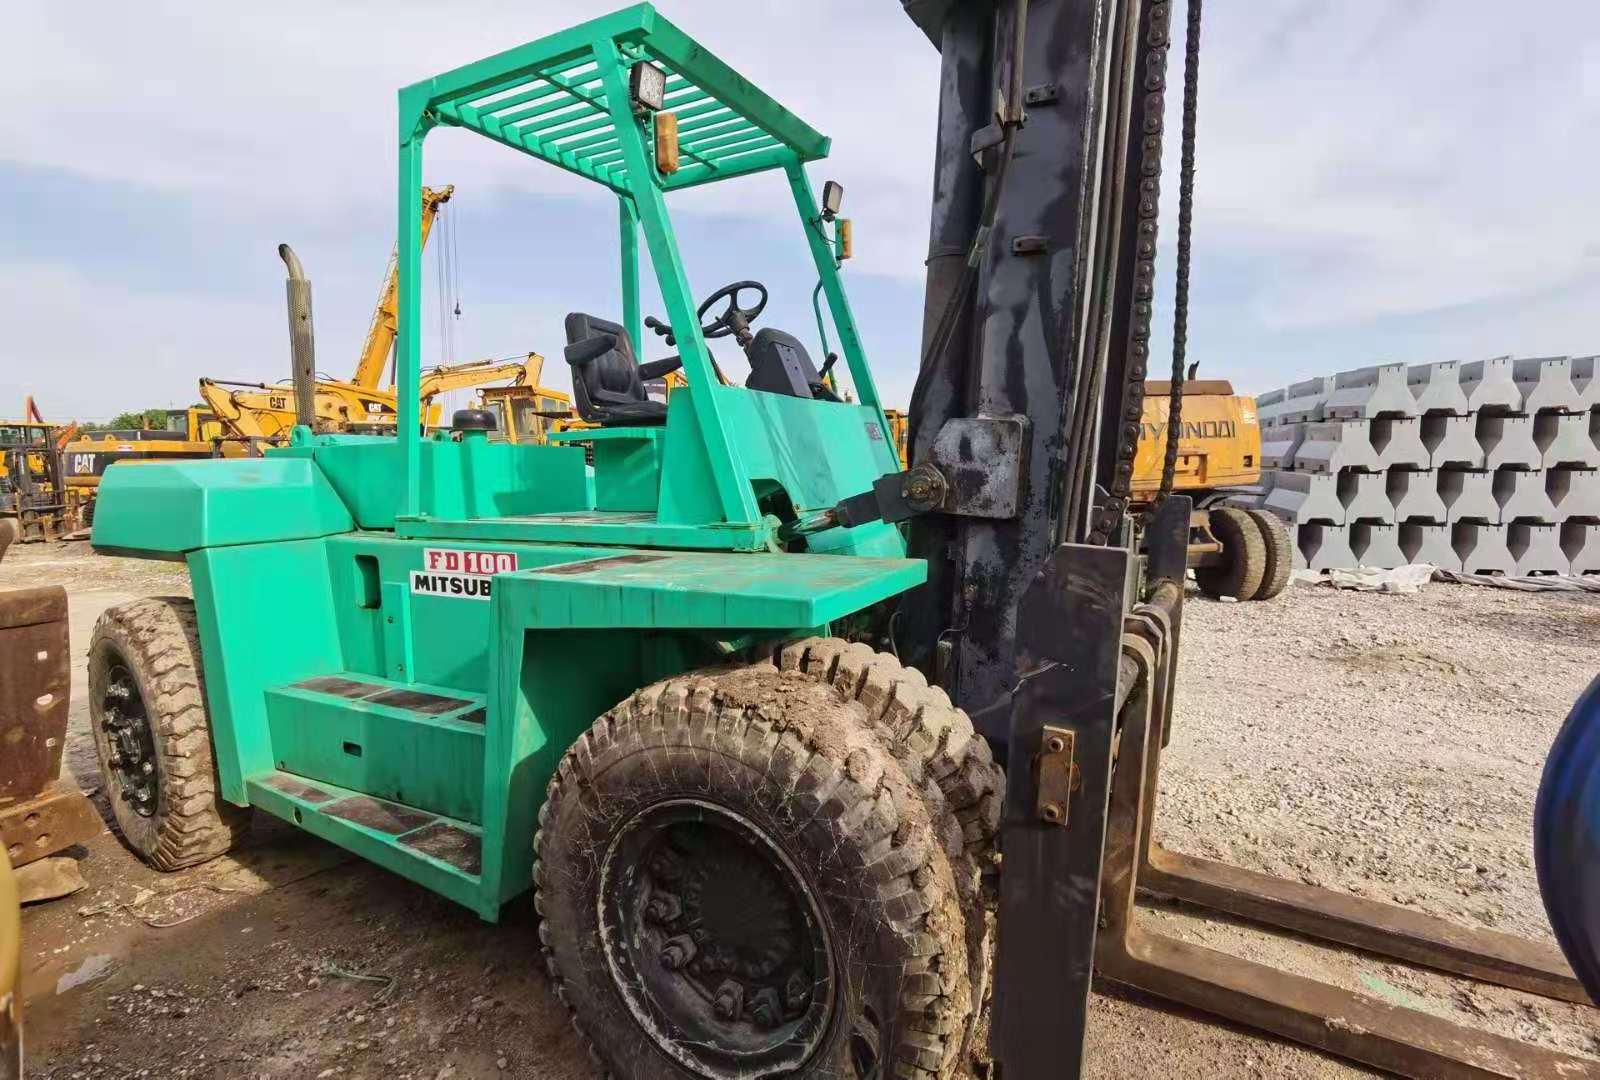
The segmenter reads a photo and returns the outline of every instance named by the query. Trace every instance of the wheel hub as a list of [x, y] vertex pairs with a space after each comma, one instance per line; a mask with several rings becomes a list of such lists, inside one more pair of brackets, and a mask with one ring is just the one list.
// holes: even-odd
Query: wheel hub
[[108, 672], [107, 684], [101, 698], [101, 723], [108, 745], [108, 765], [117, 782], [121, 797], [135, 812], [148, 817], [155, 813], [157, 798], [156, 758], [153, 735], [147, 709], [132, 674], [123, 663], [113, 663]]
[[667, 1053], [703, 1077], [757, 1077], [788, 1072], [802, 1065], [823, 1038], [834, 999], [833, 960], [816, 898], [792, 862], [750, 822], [727, 809], [696, 800], [680, 800], [653, 806], [635, 817], [613, 841], [601, 867], [601, 937], [614, 980], [645, 1032]]

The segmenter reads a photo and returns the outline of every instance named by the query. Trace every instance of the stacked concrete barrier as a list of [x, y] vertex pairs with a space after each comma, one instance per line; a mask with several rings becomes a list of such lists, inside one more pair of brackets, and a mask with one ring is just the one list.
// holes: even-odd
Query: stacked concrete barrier
[[1588, 356], [1381, 365], [1308, 380], [1257, 397], [1262, 427], [1262, 506], [1284, 520], [1296, 535], [1298, 566], [1318, 570], [1428, 563], [1459, 572], [1515, 575], [1600, 573], [1600, 358]]

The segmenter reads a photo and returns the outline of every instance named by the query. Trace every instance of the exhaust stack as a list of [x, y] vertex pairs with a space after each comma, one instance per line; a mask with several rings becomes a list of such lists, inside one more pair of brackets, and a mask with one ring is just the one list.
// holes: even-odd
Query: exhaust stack
[[300, 261], [288, 244], [280, 244], [277, 251], [289, 270], [286, 285], [291, 346], [292, 379], [294, 388], [296, 423], [315, 430], [315, 368], [311, 284], [304, 274]]

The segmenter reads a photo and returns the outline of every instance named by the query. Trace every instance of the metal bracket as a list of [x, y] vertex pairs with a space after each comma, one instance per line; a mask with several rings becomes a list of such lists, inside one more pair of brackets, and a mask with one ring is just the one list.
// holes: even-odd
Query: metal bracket
[[1036, 810], [1038, 818], [1045, 823], [1065, 827], [1069, 824], [1070, 800], [1075, 787], [1076, 771], [1074, 756], [1076, 733], [1068, 728], [1046, 724], [1042, 730], [1042, 739], [1038, 762], [1038, 776], [1036, 792]]
[[997, 519], [1015, 518], [1019, 512], [1026, 469], [1026, 455], [1029, 442], [1029, 420], [1022, 416], [982, 416], [950, 419], [939, 429], [927, 461], [944, 476], [945, 490], [937, 510], [960, 516]]

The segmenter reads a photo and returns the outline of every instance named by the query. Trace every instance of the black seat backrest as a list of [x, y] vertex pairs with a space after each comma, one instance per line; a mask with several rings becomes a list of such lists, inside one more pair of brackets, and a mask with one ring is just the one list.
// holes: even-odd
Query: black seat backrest
[[565, 327], [568, 343], [565, 353], [572, 370], [575, 400], [580, 416], [586, 421], [600, 423], [607, 419], [612, 407], [641, 403], [649, 400], [639, 372], [630, 335], [621, 324], [583, 313], [575, 312], [566, 316]]

